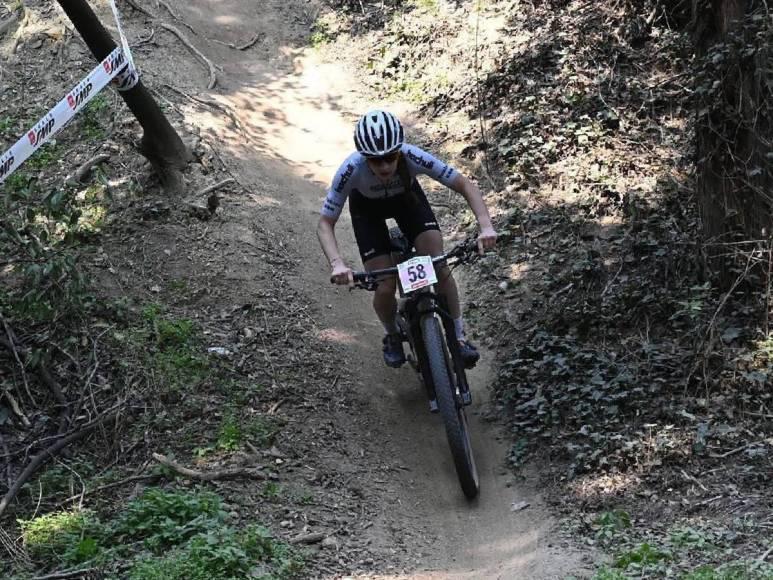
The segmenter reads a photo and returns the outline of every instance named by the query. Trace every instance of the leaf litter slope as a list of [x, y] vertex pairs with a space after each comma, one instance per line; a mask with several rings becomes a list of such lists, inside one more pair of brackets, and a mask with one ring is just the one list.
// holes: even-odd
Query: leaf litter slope
[[[371, 546], [371, 555], [362, 564], [387, 577], [384, 566], [436, 569], [436, 577], [489, 577], [493, 574], [523, 573], [536, 578], [571, 570], [576, 563], [572, 558], [559, 559], [545, 547], [552, 526], [535, 490], [527, 485], [514, 484], [501, 469], [505, 449], [496, 442], [496, 431], [474, 417], [473, 424], [485, 492], [479, 502], [469, 507], [461, 498], [440, 424], [429, 415], [414, 376], [406, 369], [396, 373], [382, 369], [378, 349], [380, 334], [366, 297], [348, 294], [325, 285], [327, 276], [313, 232], [323, 188], [341, 158], [350, 152], [351, 122], [367, 103], [367, 95], [355, 99], [352, 75], [334, 63], [320, 63], [312, 56], [297, 59], [276, 57], [265, 62], [228, 50], [219, 55], [224, 72], [220, 77], [221, 99], [238, 119], [236, 133], [214, 126], [212, 137], [228, 147], [222, 154], [241, 182], [251, 188], [255, 202], [244, 211], [263, 211], [275, 221], [270, 229], [277, 236], [288, 235], [288, 245], [299, 258], [285, 281], [300, 292], [311, 288], [318, 301], [311, 321], [322, 340], [335, 345], [333, 352], [343, 366], [333, 383], [352, 390], [354, 410], [332, 407], [327, 411], [355, 449], [361, 445], [365, 458], [355, 471], [361, 479], [356, 489], [372, 495], [372, 524], [362, 533], [362, 541]], [[235, 42], [251, 30], [238, 24], [258, 17], [251, 8], [235, 3], [218, 5], [219, 18], [231, 18], [226, 41]], [[214, 36], [224, 28], [209, 27], [209, 16], [195, 2], [190, 9], [190, 22], [207, 36]], [[287, 43], [287, 19], [263, 38], [262, 47]], [[347, 258], [355, 264], [351, 232], [344, 218], [341, 237]], [[331, 471], [347, 471], [351, 460], [336, 458]], [[511, 505], [526, 501], [530, 506], [525, 513], [510, 512]], [[481, 394], [486, 380], [485, 371], [478, 376]], [[274, 12], [259, 17], [276, 18]]]

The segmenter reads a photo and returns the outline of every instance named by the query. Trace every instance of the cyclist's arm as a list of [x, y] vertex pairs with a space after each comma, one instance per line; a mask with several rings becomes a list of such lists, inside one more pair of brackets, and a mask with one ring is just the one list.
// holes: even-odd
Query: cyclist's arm
[[318, 223], [317, 232], [318, 238], [323, 251], [331, 266], [334, 267], [336, 263], [343, 263], [340, 253], [335, 235], [335, 226], [338, 218], [325, 215], [321, 215]]
[[449, 185], [450, 188], [464, 196], [464, 197], [474, 214], [478, 222], [480, 229], [480, 233], [478, 237], [479, 247], [481, 251], [493, 248], [496, 242], [497, 235], [492, 225], [491, 218], [479, 187], [468, 178], [462, 174], [457, 172]]
[[352, 179], [356, 169], [353, 154], [340, 166], [335, 175], [331, 186], [321, 208], [317, 231], [319, 242], [331, 267], [331, 277], [335, 283], [342, 284], [350, 283], [352, 279], [352, 272], [342, 259], [335, 235], [335, 226], [340, 216], [352, 185]]

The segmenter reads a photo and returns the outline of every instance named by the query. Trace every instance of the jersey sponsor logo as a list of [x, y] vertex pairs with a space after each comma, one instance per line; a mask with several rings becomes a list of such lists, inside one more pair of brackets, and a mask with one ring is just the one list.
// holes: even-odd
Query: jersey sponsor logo
[[341, 193], [349, 180], [353, 174], [355, 169], [354, 164], [348, 164], [345, 172], [343, 173], [339, 182], [335, 189], [336, 192]]
[[396, 195], [403, 192], [404, 190], [401, 179], [400, 180], [399, 176], [394, 178], [385, 184], [379, 183], [374, 184], [369, 187], [371, 192], [380, 194], [381, 196], [388, 195]]
[[441, 172], [440, 177], [442, 179], [446, 179], [450, 178], [454, 171], [452, 167], [446, 164]]
[[71, 93], [67, 95], [67, 101], [71, 109], [76, 110], [89, 96], [93, 88], [91, 81], [86, 81], [83, 85], [79, 85]]
[[422, 157], [408, 150], [406, 153], [410, 160], [428, 170], [431, 170], [434, 165], [434, 161], [426, 160]]
[[15, 157], [11, 151], [6, 158], [0, 158], [0, 179], [4, 177], [9, 174], [15, 163]]
[[55, 124], [55, 118], [49, 114], [36, 125], [28, 134], [28, 138], [31, 145], [34, 146], [42, 142], [50, 135]]
[[437, 223], [433, 221], [434, 222], [426, 222], [425, 221], [424, 226], [437, 226]]

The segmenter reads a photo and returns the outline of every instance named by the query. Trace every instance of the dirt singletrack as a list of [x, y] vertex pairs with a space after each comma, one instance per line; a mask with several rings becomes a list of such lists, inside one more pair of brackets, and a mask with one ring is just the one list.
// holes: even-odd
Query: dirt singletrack
[[[277, 231], [287, 234], [303, 265], [289, 276], [290, 283], [318, 297], [317, 322], [321, 338], [339, 343], [343, 350], [342, 375], [363, 403], [354, 413], [346, 409], [334, 410], [332, 419], [347, 426], [347, 433], [385, 462], [400, 466], [385, 473], [372, 464], [368, 491], [377, 497], [378, 515], [366, 531], [366, 541], [383, 559], [375, 564], [373, 578], [406, 577], [390, 570], [411, 569], [410, 578], [561, 578], [582, 568], [579, 555], [569, 552], [555, 536], [555, 525], [531, 481], [517, 481], [505, 468], [506, 449], [494, 425], [482, 418], [488, 409], [487, 384], [492, 353], [484, 353], [484, 364], [470, 376], [476, 402], [469, 412], [475, 455], [481, 478], [481, 496], [474, 502], [466, 502], [459, 488], [439, 416], [432, 416], [412, 370], [384, 368], [380, 353], [381, 330], [365, 292], [352, 293], [327, 284], [328, 270], [315, 236], [317, 212], [328, 181], [340, 161], [351, 151], [351, 127], [358, 114], [375, 103], [368, 101], [367, 92], [340, 63], [322, 62], [312, 51], [300, 49], [313, 17], [308, 3], [294, 0], [252, 2], [225, 0], [215, 3], [196, 0], [176, 6], [182, 17], [211, 42], [202, 47], [218, 69], [218, 86], [208, 93], [201, 91], [205, 74], [185, 51], [167, 57], [176, 62], [172, 75], [177, 84], [226, 106], [229, 116], [190, 107], [187, 120], [201, 129], [203, 139], [217, 145], [221, 158], [248, 193], [240, 202], [239, 213], [226, 230], [236, 239], [244, 236], [252, 214], [270, 212]], [[343, 253], [353, 267], [360, 267], [346, 211], [337, 230]], [[212, 40], [239, 45], [258, 30], [261, 42], [251, 51], [236, 51]], [[391, 106], [411, 123], [409, 108], [392, 102]], [[235, 288], [235, 295], [249, 294], [250, 288]]]

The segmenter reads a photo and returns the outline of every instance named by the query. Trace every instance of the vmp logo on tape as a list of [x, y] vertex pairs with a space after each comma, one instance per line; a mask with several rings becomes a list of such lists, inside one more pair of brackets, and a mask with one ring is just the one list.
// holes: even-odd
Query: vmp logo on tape
[[127, 61], [122, 51], [119, 50], [111, 54], [109, 58], [103, 61], [103, 65], [106, 72], [109, 74], [119, 69], [127, 63]]
[[12, 151], [6, 155], [0, 158], [0, 179], [4, 178], [10, 173], [13, 168], [15, 164], [15, 157]]
[[55, 125], [56, 121], [53, 115], [49, 113], [31, 130], [29, 131], [28, 136], [29, 141], [32, 146], [36, 146], [38, 143], [42, 143], [51, 133]]
[[86, 79], [77, 85], [75, 89], [67, 95], [67, 101], [70, 107], [73, 111], [78, 109], [77, 108], [87, 100], [93, 89], [93, 85], [90, 79]]

